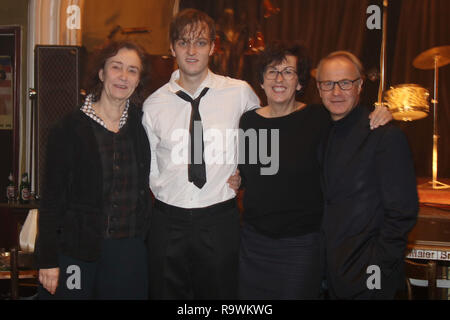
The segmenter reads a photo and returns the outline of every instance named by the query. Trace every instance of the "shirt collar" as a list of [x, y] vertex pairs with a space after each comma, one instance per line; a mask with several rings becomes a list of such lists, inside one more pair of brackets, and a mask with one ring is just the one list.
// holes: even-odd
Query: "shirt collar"
[[197, 89], [195, 93], [192, 95], [178, 84], [177, 81], [180, 77], [180, 73], [179, 69], [173, 72], [170, 79], [169, 84], [169, 90], [174, 93], [175, 93], [180, 90], [186, 93], [194, 99], [199, 96], [199, 95], [205, 87], [211, 88], [215, 88], [216, 78], [215, 80], [216, 75], [210, 70], [208, 68], [208, 73], [206, 77]]
[[[93, 107], [92, 106], [93, 95], [89, 94], [86, 98], [84, 103], [80, 109], [88, 116], [101, 125], [105, 128], [107, 129], [106, 125], [102, 119], [98, 116], [97, 116]], [[127, 100], [125, 108], [123, 112], [119, 121], [119, 129], [121, 129], [126, 123], [128, 118], [129, 100]]]
[[352, 124], [356, 121], [358, 120], [360, 114], [363, 110], [363, 109], [359, 103], [345, 116], [345, 117], [336, 121], [333, 121], [333, 125], [336, 127], [341, 127], [348, 126]]

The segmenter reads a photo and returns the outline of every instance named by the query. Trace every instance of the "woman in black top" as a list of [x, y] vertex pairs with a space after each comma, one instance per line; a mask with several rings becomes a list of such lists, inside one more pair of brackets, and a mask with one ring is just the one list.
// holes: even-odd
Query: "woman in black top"
[[[239, 127], [248, 133], [250, 129], [256, 130], [256, 135], [247, 134], [244, 140], [245, 154], [240, 160], [240, 170], [245, 190], [243, 202], [244, 210], [241, 236], [239, 293], [240, 299], [319, 299], [322, 278], [319, 249], [319, 233], [323, 207], [319, 165], [317, 159], [317, 147], [323, 135], [327, 132], [330, 125], [330, 116], [322, 105], [308, 105], [295, 99], [304, 93], [309, 79], [310, 64], [304, 48], [297, 46], [290, 47], [276, 42], [270, 46], [261, 54], [259, 62], [259, 79], [267, 97], [269, 105], [243, 114]], [[271, 162], [261, 161], [261, 153], [265, 154], [264, 144]], [[371, 120], [374, 124], [388, 112], [384, 107], [379, 118]]]
[[66, 116], [52, 128], [48, 138], [47, 159], [43, 194], [39, 216], [39, 232], [37, 250], [40, 283], [39, 299], [146, 299], [148, 290], [147, 277], [147, 251], [144, 243], [151, 211], [151, 199], [149, 191], [150, 149], [145, 131], [141, 123], [142, 113], [140, 106], [144, 98], [148, 71], [147, 55], [141, 48], [130, 42], [112, 42], [98, 52], [91, 69], [92, 75], [87, 97], [83, 106]]
[[[295, 99], [303, 93], [309, 80], [310, 63], [302, 47], [296, 46], [289, 48], [280, 44], [270, 46], [262, 53], [259, 63], [259, 78], [268, 100], [267, 106], [246, 113], [241, 117], [240, 128], [244, 130], [256, 129], [258, 142], [245, 139], [245, 162], [239, 166], [245, 190], [243, 202], [244, 208], [240, 256], [240, 299], [305, 299], [318, 298], [321, 278], [319, 263], [319, 251], [318, 234], [322, 212], [322, 196], [319, 177], [319, 169], [315, 151], [322, 135], [329, 125], [330, 121], [327, 112], [322, 106], [305, 104]], [[270, 166], [261, 163], [251, 164], [251, 143], [257, 143], [259, 155], [261, 143], [272, 144], [277, 142], [270, 137], [278, 137], [278, 158], [273, 144], [267, 148], [274, 166], [278, 159], [278, 171], [271, 175], [264, 175], [260, 169]], [[267, 138], [260, 134], [262, 129], [267, 130]]]

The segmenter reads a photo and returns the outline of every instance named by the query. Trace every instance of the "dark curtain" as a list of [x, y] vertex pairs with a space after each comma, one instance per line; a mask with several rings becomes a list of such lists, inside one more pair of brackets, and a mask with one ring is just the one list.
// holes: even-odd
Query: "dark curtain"
[[[276, 40], [282, 40], [288, 42], [297, 42], [307, 47], [311, 60], [313, 69], [317, 65], [320, 59], [335, 50], [348, 50], [359, 56], [362, 52], [366, 35], [366, 9], [369, 1], [363, 0], [279, 0], [271, 2], [280, 8], [280, 12], [268, 18], [261, 18], [259, 24], [265, 38], [266, 44]], [[257, 57], [249, 56], [249, 70], [245, 73], [245, 77], [255, 88], [264, 103], [266, 102], [264, 94], [258, 83], [255, 61]], [[305, 102], [321, 102], [316, 89], [314, 79], [311, 79], [310, 84], [301, 100]]]
[[[226, 8], [233, 8], [239, 31], [247, 37], [253, 37], [257, 31], [262, 31], [266, 44], [274, 40], [298, 41], [308, 48], [312, 61], [312, 67], [316, 66], [320, 59], [335, 50], [348, 50], [360, 57], [366, 69], [376, 74], [379, 69], [379, 59], [382, 30], [369, 30], [366, 26], [367, 15], [366, 10], [369, 5], [374, 4], [382, 8], [382, 0], [271, 0], [272, 5], [281, 8], [278, 14], [264, 18], [263, 0], [238, 1], [234, 0], [181, 0], [181, 8], [192, 7], [205, 11], [219, 22]], [[386, 73], [386, 89], [395, 84], [415, 83], [429, 90], [431, 97], [433, 93], [433, 70], [417, 70], [411, 65], [414, 58], [422, 52], [436, 46], [450, 45], [450, 0], [390, 0], [388, 11]], [[412, 150], [415, 163], [417, 176], [431, 176], [432, 140], [433, 129], [432, 106], [430, 103], [430, 113], [427, 118], [410, 122], [396, 122], [407, 134]], [[450, 76], [450, 65], [439, 68], [439, 99], [438, 112], [440, 140], [439, 145], [438, 177], [450, 178], [450, 94], [449, 90]], [[227, 75], [239, 77], [249, 82], [265, 104], [264, 94], [257, 80], [256, 65], [256, 56], [239, 53], [243, 61], [243, 71], [237, 73], [235, 69], [239, 64], [226, 71]], [[362, 100], [371, 105], [377, 100], [379, 82], [376, 78], [371, 80], [367, 78], [362, 95]], [[305, 102], [321, 102], [313, 79], [301, 100]]]
[[[312, 62], [312, 66], [316, 66], [320, 58], [335, 50], [350, 50], [359, 56], [363, 49], [366, 25], [366, 10], [369, 0], [270, 0], [273, 5], [280, 8], [280, 12], [264, 19], [264, 11], [263, 0], [248, 0], [244, 1], [228, 0], [185, 0], [180, 2], [180, 9], [192, 7], [205, 11], [218, 22], [217, 29], [222, 29], [220, 22], [223, 18], [225, 10], [230, 8], [234, 10], [235, 26], [246, 38], [255, 36], [258, 31], [262, 32], [266, 44], [275, 40], [295, 41], [307, 46]], [[244, 55], [239, 44], [232, 49], [238, 51], [243, 60], [243, 69], [241, 73], [236, 70], [229, 70], [222, 72], [216, 68], [215, 60], [221, 57], [216, 57], [213, 63], [213, 71], [232, 76], [237, 76], [249, 82], [261, 98], [262, 102], [265, 103], [265, 96], [257, 80], [256, 64], [257, 56], [253, 55]], [[302, 100], [309, 102], [320, 102], [319, 96], [312, 80]]]
[[270, 17], [264, 21], [263, 28], [263, 32], [266, 37], [267, 41], [278, 40], [283, 40], [288, 41], [297, 40], [305, 44], [309, 49], [309, 51], [315, 66], [320, 58], [335, 50], [343, 49], [350, 50], [359, 56], [362, 50], [366, 20], [366, 10], [368, 1], [354, 0], [282, 0], [273, 2], [278, 4], [281, 10], [279, 14]]

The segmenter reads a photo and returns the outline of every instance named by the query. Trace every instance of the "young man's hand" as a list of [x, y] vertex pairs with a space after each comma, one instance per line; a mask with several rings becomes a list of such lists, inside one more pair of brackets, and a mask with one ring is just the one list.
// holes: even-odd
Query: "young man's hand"
[[231, 175], [227, 181], [227, 182], [232, 189], [237, 193], [241, 184], [241, 178], [240, 174], [239, 169], [236, 169], [236, 171], [234, 175]]

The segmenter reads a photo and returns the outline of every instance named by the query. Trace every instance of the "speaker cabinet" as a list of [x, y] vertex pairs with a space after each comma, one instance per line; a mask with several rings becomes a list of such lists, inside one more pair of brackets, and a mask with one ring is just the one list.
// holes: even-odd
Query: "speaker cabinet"
[[81, 64], [85, 57], [85, 52], [82, 47], [70, 46], [54, 46], [38, 45], [35, 49], [35, 86], [37, 93], [36, 99], [35, 130], [35, 166], [36, 170], [35, 179], [36, 194], [39, 195], [42, 190], [41, 184], [45, 168], [46, 156], [46, 148], [49, 129], [66, 114], [75, 109], [80, 107], [82, 100], [80, 93], [81, 77], [82, 68]]

